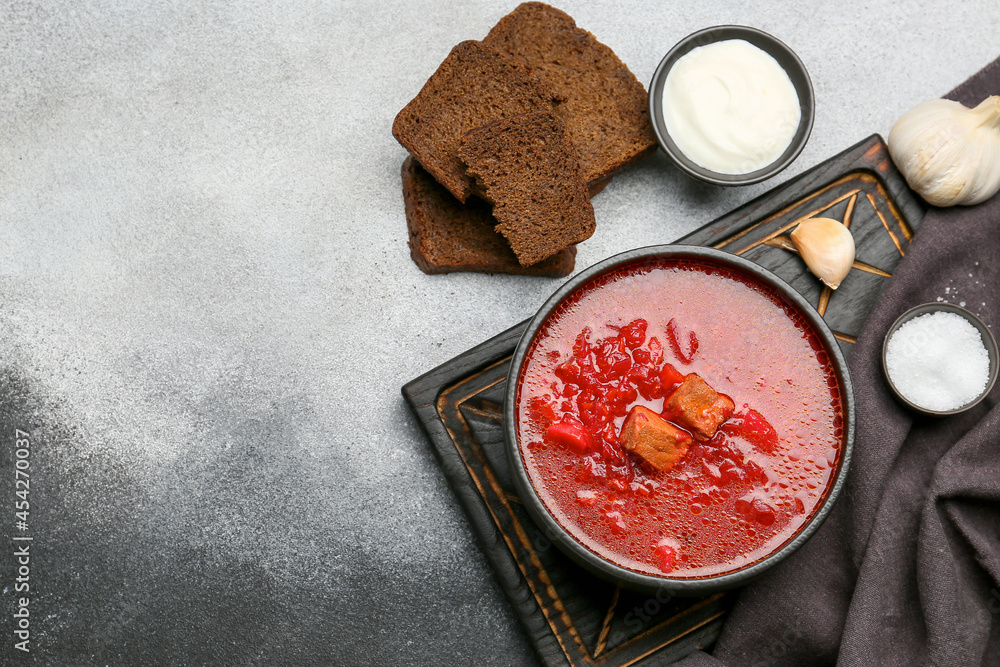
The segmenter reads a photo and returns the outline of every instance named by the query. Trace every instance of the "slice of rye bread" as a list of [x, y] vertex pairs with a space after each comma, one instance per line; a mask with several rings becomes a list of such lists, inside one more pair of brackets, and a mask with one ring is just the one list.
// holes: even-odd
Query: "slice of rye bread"
[[463, 139], [459, 154], [466, 165], [467, 171], [481, 186], [487, 200], [493, 204], [493, 215], [498, 221], [497, 230], [507, 239], [522, 265], [527, 266], [543, 260], [574, 244], [589, 238], [595, 230], [594, 213], [575, 153], [568, 139], [562, 121], [551, 112], [539, 111], [496, 121], [469, 133]]
[[585, 181], [590, 185], [611, 175], [655, 149], [656, 143], [648, 113], [648, 96], [643, 86], [610, 48], [600, 42], [589, 32], [577, 27], [573, 18], [559, 10], [540, 2], [525, 2], [501, 19], [481, 42], [511, 56], [527, 65], [565, 100], [554, 110], [564, 122], [571, 141], [576, 148]]
[[541, 109], [553, 109], [559, 97], [522, 63], [479, 42], [463, 41], [454, 48], [412, 101], [401, 110], [394, 120], [392, 132], [396, 139], [446, 188], [463, 203], [473, 192], [473, 185], [457, 155], [462, 136], [469, 131], [499, 119]]
[[468, 272], [501, 273], [550, 277], [563, 277], [573, 273], [577, 248], [572, 245], [547, 259], [528, 267], [521, 266], [506, 240], [494, 229], [495, 221], [487, 204], [475, 199], [463, 205], [446, 190], [411, 156], [404, 161], [402, 168], [402, 179], [411, 257], [421, 270], [429, 274]]

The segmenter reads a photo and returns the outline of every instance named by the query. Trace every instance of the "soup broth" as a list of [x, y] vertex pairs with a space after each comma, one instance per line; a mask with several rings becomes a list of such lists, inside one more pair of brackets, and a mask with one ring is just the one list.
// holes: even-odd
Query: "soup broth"
[[[530, 480], [549, 513], [582, 545], [615, 564], [642, 573], [675, 578], [697, 578], [734, 571], [762, 559], [793, 537], [814, 513], [839, 467], [843, 436], [842, 401], [834, 367], [812, 327], [782, 295], [753, 276], [708, 260], [691, 259], [642, 260], [600, 275], [574, 291], [548, 317], [533, 340], [519, 378], [516, 411], [519, 450]], [[633, 412], [646, 415], [680, 438], [667, 459], [638, 455], [625, 422]], [[697, 383], [719, 398], [709, 426], [696, 428], [677, 407], [682, 390]]]

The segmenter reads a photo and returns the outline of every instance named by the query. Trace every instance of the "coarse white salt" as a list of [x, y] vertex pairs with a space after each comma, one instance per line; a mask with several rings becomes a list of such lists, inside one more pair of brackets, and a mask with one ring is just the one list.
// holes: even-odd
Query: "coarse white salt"
[[889, 339], [886, 350], [886, 369], [896, 388], [903, 397], [922, 408], [938, 411], [955, 410], [973, 401], [985, 390], [989, 377], [989, 355], [978, 329], [962, 316], [954, 312], [939, 311], [918, 316], [904, 323]]

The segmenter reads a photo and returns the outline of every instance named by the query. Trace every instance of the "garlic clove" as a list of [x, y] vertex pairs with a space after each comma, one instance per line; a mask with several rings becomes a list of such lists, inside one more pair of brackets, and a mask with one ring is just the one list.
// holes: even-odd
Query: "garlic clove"
[[995, 95], [987, 98], [972, 110], [952, 100], [936, 99], [922, 102], [903, 114], [890, 131], [888, 142], [890, 155], [909, 185], [929, 203], [936, 206], [973, 205], [984, 201], [1000, 191], [1000, 96]]
[[811, 218], [801, 222], [789, 236], [811, 272], [825, 284], [834, 290], [838, 288], [851, 269], [855, 258], [855, 245], [853, 237], [849, 229], [839, 221], [827, 218]]

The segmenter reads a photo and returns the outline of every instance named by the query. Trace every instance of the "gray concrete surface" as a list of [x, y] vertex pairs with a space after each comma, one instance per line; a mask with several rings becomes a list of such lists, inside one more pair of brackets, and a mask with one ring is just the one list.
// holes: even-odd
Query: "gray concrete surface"
[[[515, 2], [140, 2], [99, 0], [86, 3], [5, 2], [0, 7], [0, 402], [3, 473], [0, 519], [5, 553], [14, 535], [32, 535], [30, 655], [12, 649], [12, 564], [4, 565], [3, 647], [13, 664], [522, 664], [534, 658], [399, 392], [404, 383], [532, 314], [559, 281], [474, 274], [426, 276], [409, 259], [398, 169], [406, 153], [390, 135], [391, 122], [457, 41], [480, 38]], [[614, 50], [645, 83], [671, 44], [695, 29], [726, 22], [753, 25], [780, 37], [799, 53], [813, 77], [818, 107], [812, 139], [796, 163], [773, 182], [727, 190], [694, 183], [657, 155], [622, 174], [594, 201], [598, 232], [579, 248], [578, 269], [630, 247], [671, 241], [873, 133], [887, 134], [895, 118], [913, 104], [942, 94], [1000, 54], [1000, 4], [993, 2], [582, 2], [557, 3]], [[31, 514], [27, 532], [13, 529], [14, 428], [31, 433]]]

